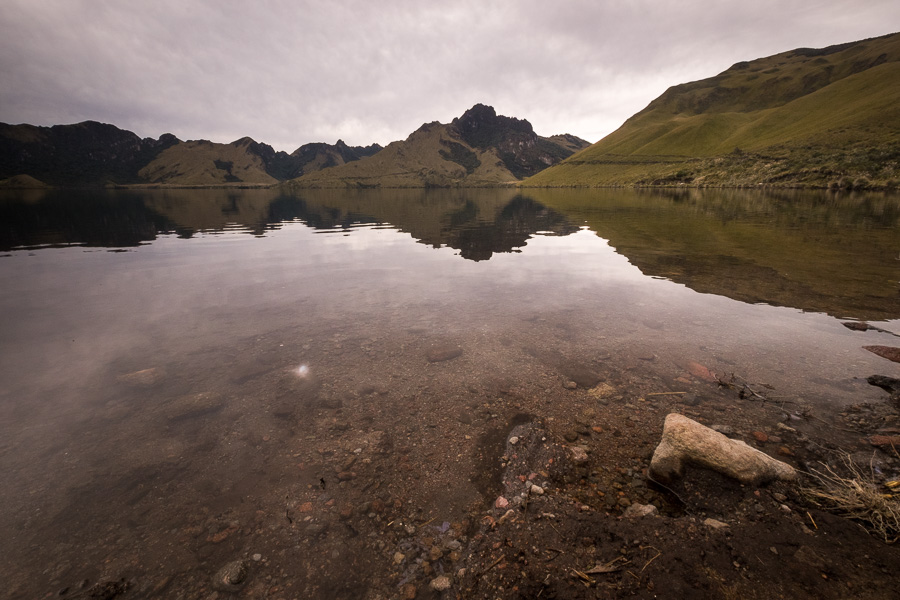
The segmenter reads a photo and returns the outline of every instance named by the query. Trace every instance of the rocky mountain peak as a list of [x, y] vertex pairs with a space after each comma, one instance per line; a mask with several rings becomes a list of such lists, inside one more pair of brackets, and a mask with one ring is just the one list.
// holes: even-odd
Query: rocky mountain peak
[[471, 146], [481, 148], [496, 146], [509, 141], [511, 137], [519, 139], [536, 137], [531, 124], [526, 120], [498, 115], [493, 107], [478, 103], [468, 110], [460, 117], [454, 119], [451, 124], [455, 127], [462, 138]]

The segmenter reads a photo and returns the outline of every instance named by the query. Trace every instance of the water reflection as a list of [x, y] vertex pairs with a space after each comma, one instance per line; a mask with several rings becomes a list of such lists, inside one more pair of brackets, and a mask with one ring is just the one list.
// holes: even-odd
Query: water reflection
[[670, 279], [703, 293], [711, 293], [750, 303], [764, 303], [858, 319], [886, 319], [900, 316], [900, 292], [897, 273], [900, 263], [900, 200], [884, 195], [838, 195], [818, 192], [719, 190], [535, 190], [500, 190], [387, 190], [307, 191], [298, 196], [275, 190], [141, 190], [93, 192], [52, 191], [0, 197], [0, 250], [76, 245], [122, 248], [149, 242], [164, 234], [187, 239], [199, 234], [246, 233], [258, 236], [295, 220], [324, 233], [348, 233], [361, 226], [387, 226], [409, 234], [418, 242], [436, 248], [451, 247], [464, 259], [482, 262], [499, 253], [519, 252], [534, 235], [568, 235], [587, 225], [646, 275]]

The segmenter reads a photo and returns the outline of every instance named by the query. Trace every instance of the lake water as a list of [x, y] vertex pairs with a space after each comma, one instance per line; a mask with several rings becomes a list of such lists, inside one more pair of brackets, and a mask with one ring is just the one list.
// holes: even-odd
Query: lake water
[[[900, 366], [861, 348], [866, 345], [899, 345], [890, 333], [851, 331], [842, 323], [859, 319], [900, 334], [900, 199], [881, 195], [744, 191], [506, 190], [363, 191], [183, 190], [7, 193], [0, 201], [0, 390], [0, 569], [11, 597], [40, 597], [95, 582], [128, 577], [136, 597], [198, 594], [227, 560], [259, 554], [264, 568], [245, 588], [250, 597], [339, 589], [347, 570], [314, 571], [315, 560], [368, 561], [346, 537], [373, 537], [339, 512], [359, 502], [375, 524], [393, 509], [453, 523], [483, 499], [478, 440], [515, 410], [565, 421], [567, 401], [607, 384], [621, 403], [646, 393], [714, 394], [717, 385], [706, 376], [746, 382], [776, 402], [813, 408], [821, 419], [850, 403], [883, 401], [885, 394], [864, 381], [872, 373], [900, 377]], [[376, 559], [390, 561], [390, 547], [366, 546]], [[317, 501], [335, 518], [319, 520]]]

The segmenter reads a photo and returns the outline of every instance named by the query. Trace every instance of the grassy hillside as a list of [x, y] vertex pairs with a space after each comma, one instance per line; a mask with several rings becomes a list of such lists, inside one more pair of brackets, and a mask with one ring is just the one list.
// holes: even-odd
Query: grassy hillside
[[247, 151], [246, 138], [229, 144], [219, 144], [204, 140], [183, 142], [175, 145], [162, 152], [152, 161], [139, 171], [139, 175], [148, 182], [176, 185], [219, 185], [229, 183], [262, 184], [274, 184], [278, 181], [266, 172], [263, 160], [257, 155]]
[[900, 33], [821, 49], [799, 49], [750, 62], [739, 63], [715, 77], [673, 87], [623, 124], [619, 129], [586, 150], [525, 181], [528, 186], [679, 185], [781, 185], [819, 187], [896, 187], [900, 176], [900, 44]]
[[900, 200], [894, 195], [875, 192], [842, 192], [830, 194], [800, 190], [757, 190], [642, 189], [624, 190], [602, 189], [538, 189], [526, 191], [527, 197], [567, 217], [572, 223], [584, 224], [648, 276], [667, 278], [701, 292], [729, 297], [748, 303], [763, 303], [828, 313], [840, 318], [889, 319], [900, 312], [900, 296], [897, 292], [897, 232], [900, 225]]
[[393, 142], [376, 154], [352, 163], [325, 169], [293, 180], [290, 185], [300, 188], [412, 188], [435, 187], [482, 187], [515, 184], [523, 178], [558, 162], [588, 144], [576, 136], [567, 135], [544, 138], [536, 135], [528, 121], [497, 115], [491, 107], [477, 105], [449, 124], [434, 122], [425, 124], [403, 141]]

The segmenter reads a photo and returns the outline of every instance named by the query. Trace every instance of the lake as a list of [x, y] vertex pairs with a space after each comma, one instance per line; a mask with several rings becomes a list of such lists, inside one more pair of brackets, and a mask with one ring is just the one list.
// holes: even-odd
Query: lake
[[[496, 440], [523, 418], [541, 418], [559, 439], [607, 411], [653, 404], [652, 424], [674, 407], [720, 406], [716, 419], [729, 419], [727, 383], [764, 399], [775, 415], [828, 422], [848, 404], [885, 401], [885, 393], [864, 380], [874, 373], [900, 378], [900, 366], [862, 348], [867, 345], [896, 346], [900, 325], [900, 200], [896, 196], [753, 190], [309, 190], [172, 190], [5, 192], [0, 201], [0, 465], [5, 481], [0, 492], [0, 569], [11, 597], [66, 596], [97, 582], [126, 580], [136, 596], [196, 597], [208, 591], [212, 574], [231, 560], [246, 558], [251, 567], [247, 597], [368, 595], [416, 580], [413, 568], [375, 587], [373, 572], [388, 572], [394, 552], [428, 544], [409, 531], [437, 525], [463, 542], [473, 531], [472, 513], [491, 500]], [[863, 320], [884, 330], [852, 331], [843, 323]], [[645, 453], [658, 428], [634, 447]]]

